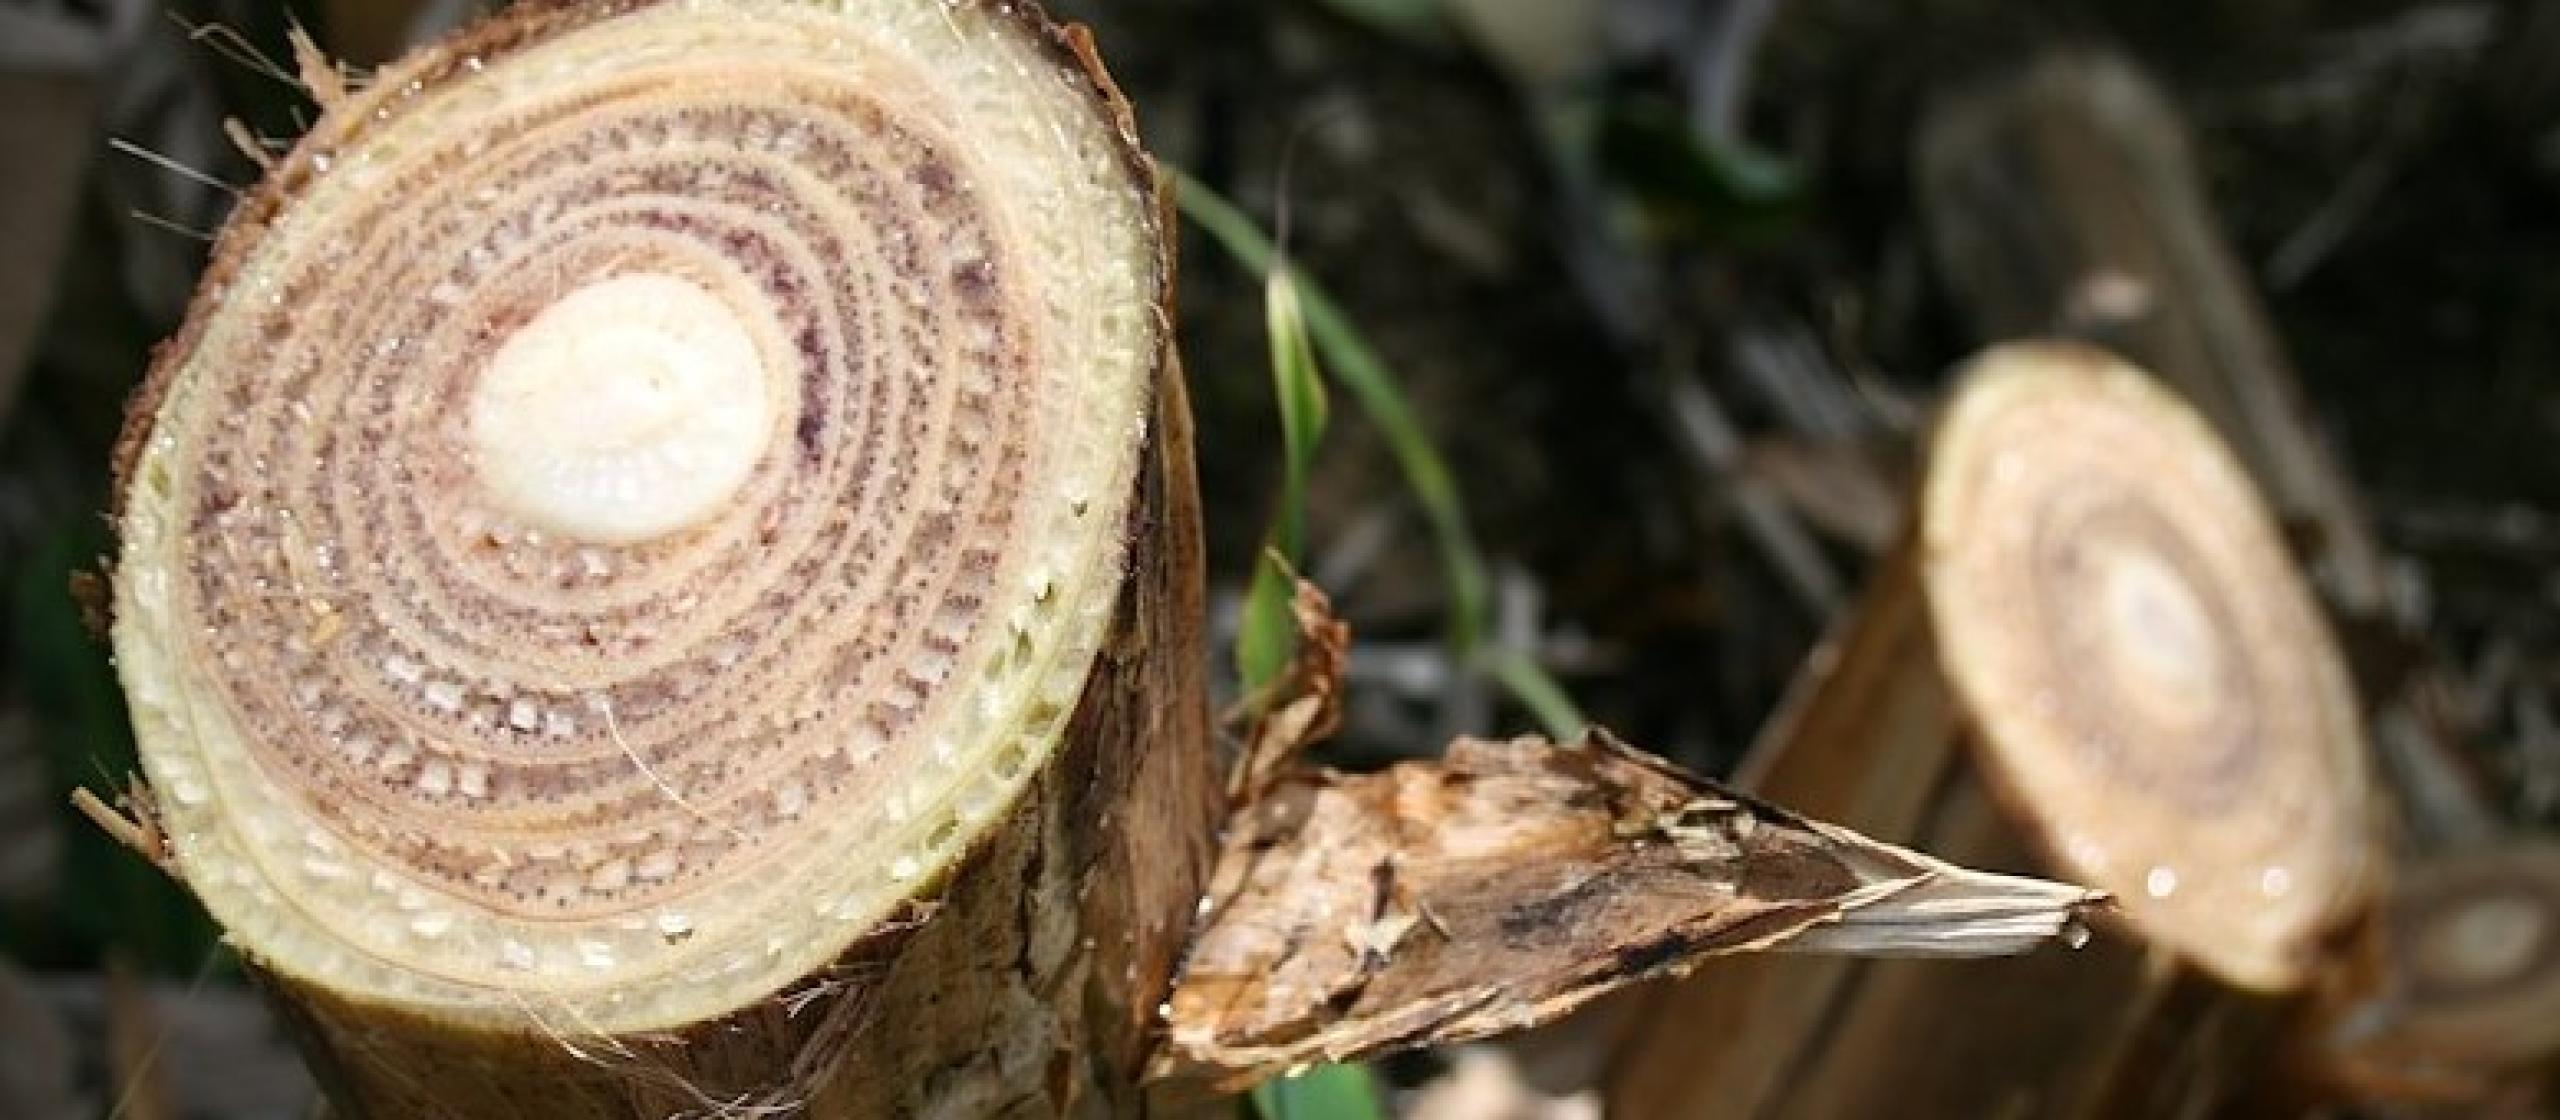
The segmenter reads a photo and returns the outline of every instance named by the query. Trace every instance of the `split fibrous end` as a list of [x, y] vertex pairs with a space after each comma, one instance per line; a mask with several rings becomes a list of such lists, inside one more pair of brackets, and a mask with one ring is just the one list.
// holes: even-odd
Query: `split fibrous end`
[[2237, 986], [2279, 990], [2299, 985], [2327, 939], [2370, 905], [2380, 864], [2360, 721], [2338, 653], [2270, 518], [2240, 466], [2195, 413], [2139, 371], [2093, 349], [2060, 343], [2006, 345], [1975, 361], [1942, 417], [1932, 445], [1921, 520], [1923, 576], [1942, 663], [1976, 731], [1977, 755], [1992, 785], [2066, 874], [2114, 894], [2133, 927]]
[[1168, 1070], [1238, 1083], [1299, 1065], [1478, 1038], [1540, 1025], [1625, 984], [1681, 972], [1716, 954], [1769, 951], [1970, 958], [2016, 953], [2071, 933], [2100, 896], [2075, 886], [1970, 871], [1787, 812], [1679, 771], [1596, 730], [1579, 743], [1456, 741], [1443, 758], [1364, 775], [1295, 771], [1233, 821], [1183, 976], [1165, 1007]]
[[234, 218], [191, 317], [138, 400], [120, 497], [114, 644], [176, 868], [250, 960], [338, 995], [454, 1019], [616, 1034], [716, 1018], [816, 971], [952, 870], [1054, 751], [1114, 606], [1142, 419], [1163, 351], [1165, 263], [1152, 182], [1115, 101], [1069, 38], [1012, 5], [916, 0], [696, 0], [656, 5], [535, 5], [405, 60], [339, 101]]
[[1837, 836], [1866, 884], [1863, 893], [1843, 905], [1836, 921], [1811, 927], [1776, 947], [1787, 952], [1827, 955], [1959, 959], [2019, 955], [2056, 940], [2078, 946], [2085, 937], [2085, 920], [2108, 901], [2102, 892], [2036, 878], [1979, 871], [1950, 864], [1918, 852], [1875, 842], [1829, 825], [1807, 821], [1806, 827]]

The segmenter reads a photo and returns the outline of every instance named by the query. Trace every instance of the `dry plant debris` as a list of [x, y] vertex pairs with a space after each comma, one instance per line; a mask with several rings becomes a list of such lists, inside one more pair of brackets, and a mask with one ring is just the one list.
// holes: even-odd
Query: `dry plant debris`
[[1580, 742], [1458, 740], [1444, 758], [1362, 775], [1310, 769], [1291, 774], [1233, 819], [1186, 972], [1168, 1005], [1169, 1049], [1158, 1072], [1204, 1074], [1237, 1084], [1300, 1065], [1480, 1037], [1543, 1023], [1628, 982], [1682, 972], [1708, 955], [1770, 949], [1955, 956], [2009, 953], [2068, 931], [2102, 896], [2073, 887], [1968, 871], [1801, 817], [1683, 772], [1596, 730]]

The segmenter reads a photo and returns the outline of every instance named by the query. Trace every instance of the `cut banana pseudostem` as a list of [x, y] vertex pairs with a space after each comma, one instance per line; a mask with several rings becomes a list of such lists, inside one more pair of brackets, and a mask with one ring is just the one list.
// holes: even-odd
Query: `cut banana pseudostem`
[[2134, 928], [2233, 985], [2264, 991], [2300, 987], [2333, 937], [2367, 911], [2384, 868], [2371, 836], [2376, 814], [2358, 708], [2326, 626], [2246, 472], [2199, 417], [2140, 371], [2086, 347], [2017, 345], [1980, 359], [1936, 432], [1920, 518], [1921, 571], [1945, 673], [1975, 725], [1985, 773], [2063, 870], [2117, 896]]
[[[1100, 951], [1077, 940], [1126, 916], [1069, 888], [1116, 863], [1109, 839], [1054, 850], [1059, 806], [1153, 784], [1172, 839], [1129, 913], [1186, 909], [1206, 843], [1207, 782], [1190, 624], [1197, 577], [1185, 418], [1168, 357], [1169, 254], [1154, 175], [1086, 41], [1023, 5], [933, 0], [690, 0], [529, 5], [392, 65], [352, 94], [316, 80], [328, 112], [230, 220], [194, 309], [138, 397], [121, 460], [113, 641], [177, 873], [287, 1000], [346, 1104], [386, 1115], [654, 1115], [716, 1103], [805, 1104], [827, 1093], [885, 1110], [1071, 1089], [1050, 1061], [1085, 1002], [1061, 993], [1096, 953], [1139, 960], [1110, 1001], [1152, 1007], [1176, 931], [1114, 928]], [[1018, 968], [878, 1039], [856, 1021], [959, 953], [1022, 945]], [[908, 935], [964, 858], [1016, 863], [1005, 883], [937, 898], [932, 935]], [[1066, 765], [1079, 735], [1126, 752], [1156, 736], [1186, 740], [1156, 764]], [[1171, 628], [1141, 649], [1096, 659], [1151, 619]], [[838, 1069], [904, 1084], [827, 1088]]]

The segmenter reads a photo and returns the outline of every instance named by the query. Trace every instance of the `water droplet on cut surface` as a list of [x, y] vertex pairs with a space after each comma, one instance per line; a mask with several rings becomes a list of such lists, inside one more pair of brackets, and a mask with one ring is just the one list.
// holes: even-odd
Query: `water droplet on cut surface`
[[2290, 892], [2292, 884], [2292, 877], [2288, 869], [2281, 867], [2269, 867], [2262, 872], [2259, 884], [2262, 893], [2271, 898], [2280, 897]]
[[2145, 889], [2147, 894], [2154, 899], [2166, 899], [2175, 893], [2179, 884], [2179, 875], [2174, 869], [2164, 866], [2158, 866], [2151, 869], [2145, 877]]
[[635, 867], [635, 873], [641, 880], [658, 881], [672, 877], [677, 869], [678, 861], [675, 853], [671, 850], [659, 850], [651, 853], [641, 859]]
[[590, 890], [600, 893], [607, 893], [619, 890], [627, 884], [631, 875], [631, 865], [628, 860], [618, 858], [609, 860], [599, 866], [590, 874], [588, 885]]
[[204, 804], [209, 798], [209, 792], [202, 782], [189, 778], [182, 778], [172, 783], [170, 789], [171, 795], [179, 804], [192, 807]]
[[440, 797], [450, 792], [453, 784], [453, 769], [449, 763], [441, 759], [432, 759], [422, 766], [415, 780], [415, 784], [420, 793], [433, 797]]
[[920, 870], [920, 865], [915, 858], [908, 856], [901, 856], [892, 861], [889, 871], [892, 881], [902, 882], [914, 878]]
[[449, 912], [438, 911], [416, 915], [409, 923], [409, 928], [413, 934], [422, 938], [433, 939], [449, 931], [453, 924], [453, 917]]
[[472, 762], [461, 765], [457, 771], [457, 785], [461, 795], [475, 800], [486, 797], [489, 791], [489, 770], [484, 764]]

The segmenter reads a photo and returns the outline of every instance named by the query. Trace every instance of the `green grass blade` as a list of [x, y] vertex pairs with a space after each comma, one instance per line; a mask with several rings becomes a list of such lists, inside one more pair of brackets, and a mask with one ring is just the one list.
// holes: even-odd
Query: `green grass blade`
[[1561, 686], [1532, 658], [1520, 652], [1505, 650], [1487, 653], [1482, 659], [1483, 666], [1541, 725], [1548, 737], [1558, 742], [1569, 742], [1578, 738], [1589, 726], [1588, 720]]
[[[1426, 433], [1391, 371], [1321, 288], [1302, 276], [1295, 285], [1307, 331], [1329, 370], [1352, 395], [1367, 418], [1378, 427], [1427, 520], [1443, 560], [1450, 599], [1450, 644], [1463, 657], [1472, 655], [1483, 632], [1488, 599], [1488, 571], [1469, 530], [1453, 475]], [[1211, 189], [1177, 170], [1179, 204], [1182, 212], [1249, 268], [1262, 274], [1271, 272], [1279, 254], [1251, 220]]]
[[1275, 550], [1266, 548], [1258, 557], [1243, 607], [1237, 635], [1235, 654], [1241, 696], [1248, 712], [1260, 713], [1267, 688], [1283, 673], [1295, 648], [1296, 637], [1290, 608], [1292, 587], [1289, 574]]
[[1328, 407], [1323, 381], [1308, 335], [1292, 270], [1284, 266], [1270, 269], [1266, 280], [1266, 317], [1275, 397], [1280, 417], [1284, 448], [1281, 497], [1257, 560], [1238, 629], [1236, 658], [1242, 694], [1250, 705], [1284, 669], [1295, 647], [1296, 631], [1292, 609], [1294, 569], [1304, 556], [1306, 489], [1327, 420]]
[[1306, 483], [1328, 418], [1328, 402], [1302, 310], [1294, 269], [1285, 266], [1269, 269], [1266, 282], [1266, 311], [1275, 393], [1283, 433], [1284, 465], [1282, 504], [1274, 523], [1275, 544], [1292, 564], [1303, 561]]
[[1385, 1120], [1386, 1115], [1371, 1074], [1365, 1067], [1354, 1065], [1320, 1065], [1295, 1076], [1274, 1079], [1254, 1088], [1251, 1098], [1260, 1120]]

